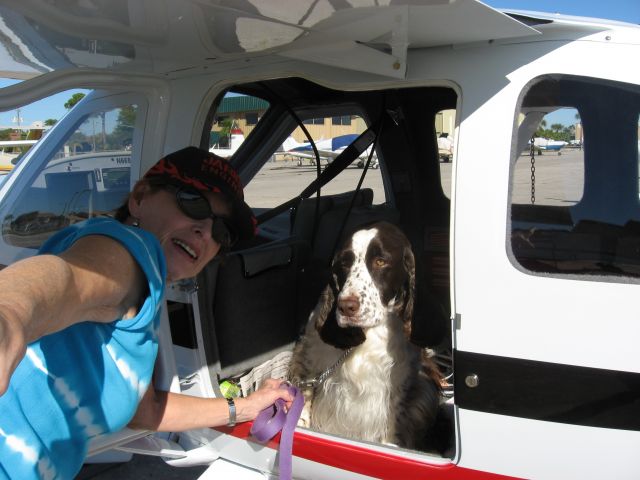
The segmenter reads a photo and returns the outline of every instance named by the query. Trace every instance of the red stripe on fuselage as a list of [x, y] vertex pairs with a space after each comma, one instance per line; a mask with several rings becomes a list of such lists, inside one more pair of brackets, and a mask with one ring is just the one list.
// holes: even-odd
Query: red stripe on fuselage
[[[426, 478], [458, 480], [515, 480], [517, 478], [460, 467], [454, 464], [431, 464], [400, 456], [330, 440], [299, 432], [295, 432], [293, 447], [294, 456], [336, 468], [376, 478], [387, 479], [410, 478]], [[216, 430], [249, 441], [255, 442], [249, 432], [252, 422], [247, 422], [233, 427], [217, 427]], [[280, 433], [265, 445], [270, 448], [278, 449]]]

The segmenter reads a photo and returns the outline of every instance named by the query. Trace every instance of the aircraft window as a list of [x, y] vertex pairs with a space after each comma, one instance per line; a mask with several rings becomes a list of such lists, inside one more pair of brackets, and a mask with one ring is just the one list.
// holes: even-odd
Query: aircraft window
[[[511, 172], [510, 206], [511, 210], [510, 243], [513, 256], [519, 265], [530, 271], [555, 274], [623, 276], [640, 277], [640, 194], [638, 178], [638, 137], [640, 102], [640, 90], [636, 86], [577, 77], [540, 78], [527, 92], [519, 109], [516, 136], [516, 151]], [[533, 137], [533, 156], [531, 143]]]
[[438, 154], [440, 169], [440, 177], [442, 190], [446, 197], [450, 199], [451, 185], [451, 172], [454, 149], [455, 115], [455, 109], [447, 109], [436, 112], [435, 121], [435, 125], [436, 141], [438, 149]]
[[[65, 111], [71, 108], [90, 91], [88, 90], [74, 89], [63, 91], [37, 101], [19, 107], [14, 110], [8, 110], [0, 113], [0, 164], [0, 176], [9, 173], [36, 143], [43, 138], [49, 129], [58, 122], [57, 117], [64, 115]], [[22, 81], [12, 79], [0, 78], [0, 88], [11, 86], [19, 83]]]
[[258, 113], [254, 112], [250, 112], [246, 114], [246, 119], [247, 125], [256, 125], [258, 122]]
[[325, 119], [323, 118], [310, 118], [312, 119], [307, 119], [303, 120], [303, 123], [306, 125], [324, 125], [325, 121]]
[[53, 233], [71, 224], [93, 217], [111, 213], [121, 205], [130, 190], [130, 171], [137, 106], [128, 105], [122, 107], [94, 113], [86, 118], [51, 158], [29, 187], [22, 192], [13, 209], [3, 220], [2, 233], [4, 240], [9, 244], [22, 247], [37, 248]]
[[[245, 189], [245, 194], [250, 205], [261, 208], [272, 208], [294, 197], [315, 179], [317, 175], [315, 155], [301, 128], [299, 127], [294, 130], [271, 160], [265, 164]], [[323, 168], [367, 128], [365, 120], [356, 114], [348, 116], [352, 123], [337, 125], [330, 121], [332, 117], [315, 118], [316, 122], [306, 126], [315, 143], [321, 158], [321, 167]], [[358, 183], [366, 158], [355, 159], [355, 162], [322, 188], [322, 195], [338, 194], [354, 190]], [[376, 155], [374, 156], [361, 187], [374, 189], [373, 204], [385, 203], [385, 193]], [[273, 183], [273, 188], [267, 188], [266, 195], [264, 185]]]
[[[257, 215], [295, 197], [317, 177], [317, 171], [314, 153], [302, 129], [298, 127], [289, 132], [282, 145], [273, 148], [277, 151], [259, 169], [245, 187], [245, 199]], [[230, 157], [256, 127], [263, 136], [265, 125], [260, 124], [266, 116], [271, 102], [260, 97], [243, 94], [230, 89], [223, 96], [211, 118], [214, 125], [210, 133], [209, 150], [226, 158]], [[322, 116], [310, 109], [301, 119], [313, 139], [320, 154], [321, 168], [325, 168], [328, 163], [367, 129], [367, 124], [354, 107], [341, 106], [333, 111], [330, 107], [323, 108]], [[353, 191], [357, 187], [366, 158], [359, 158], [320, 190], [323, 196]], [[373, 205], [385, 204], [386, 198], [377, 157], [374, 155], [361, 188], [373, 190]], [[269, 221], [268, 225], [263, 225], [263, 230], [270, 230], [270, 236], [278, 238], [290, 235], [290, 223], [286, 214]], [[284, 135], [285, 127], [275, 124], [270, 129], [284, 128], [278, 135]]]
[[351, 125], [352, 117], [348, 115], [346, 116], [340, 116], [332, 117], [332, 125]]

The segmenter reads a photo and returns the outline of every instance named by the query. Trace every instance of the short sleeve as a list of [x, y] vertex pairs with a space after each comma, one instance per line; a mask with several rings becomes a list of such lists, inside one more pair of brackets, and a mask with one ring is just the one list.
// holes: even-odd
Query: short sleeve
[[[157, 310], [161, 304], [164, 291], [166, 275], [166, 264], [160, 244], [152, 234], [142, 229], [125, 225], [115, 220], [108, 218], [95, 218], [71, 226], [58, 232], [47, 240], [39, 250], [39, 254], [58, 254], [66, 250], [80, 238], [92, 235], [103, 235], [111, 238], [122, 244], [137, 262], [142, 270], [147, 280], [149, 295], [141, 310]], [[137, 315], [133, 320], [119, 320], [119, 328], [136, 328], [136, 323], [142, 318], [148, 318], [148, 315]]]

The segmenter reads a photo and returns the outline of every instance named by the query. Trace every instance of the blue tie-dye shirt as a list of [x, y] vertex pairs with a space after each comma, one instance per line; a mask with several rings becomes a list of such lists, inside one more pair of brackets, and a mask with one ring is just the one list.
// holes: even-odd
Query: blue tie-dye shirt
[[161, 248], [155, 237], [141, 229], [125, 226], [111, 219], [94, 219], [69, 227], [50, 238], [41, 248], [40, 253], [60, 253], [81, 237], [89, 235], [106, 235], [119, 241], [134, 257], [144, 272], [148, 283], [148, 295], [135, 318], [107, 323], [83, 322], [42, 338], [28, 346], [26, 354], [12, 376], [8, 390], [0, 399], [0, 477], [23, 480], [45, 478], [72, 479], [81, 468], [90, 438], [119, 430], [130, 421], [143, 394], [149, 385], [157, 352], [157, 331], [165, 281], [166, 266]]

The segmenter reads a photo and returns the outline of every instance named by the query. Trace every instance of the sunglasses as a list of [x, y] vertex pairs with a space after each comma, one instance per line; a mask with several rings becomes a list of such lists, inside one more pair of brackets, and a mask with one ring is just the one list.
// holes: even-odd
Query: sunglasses
[[211, 233], [213, 240], [220, 244], [223, 249], [227, 249], [233, 246], [238, 239], [237, 233], [228, 220], [213, 213], [208, 199], [198, 190], [185, 187], [178, 187], [171, 185], [165, 185], [171, 190], [175, 191], [176, 202], [181, 211], [189, 218], [197, 220], [212, 219], [212, 228]]

